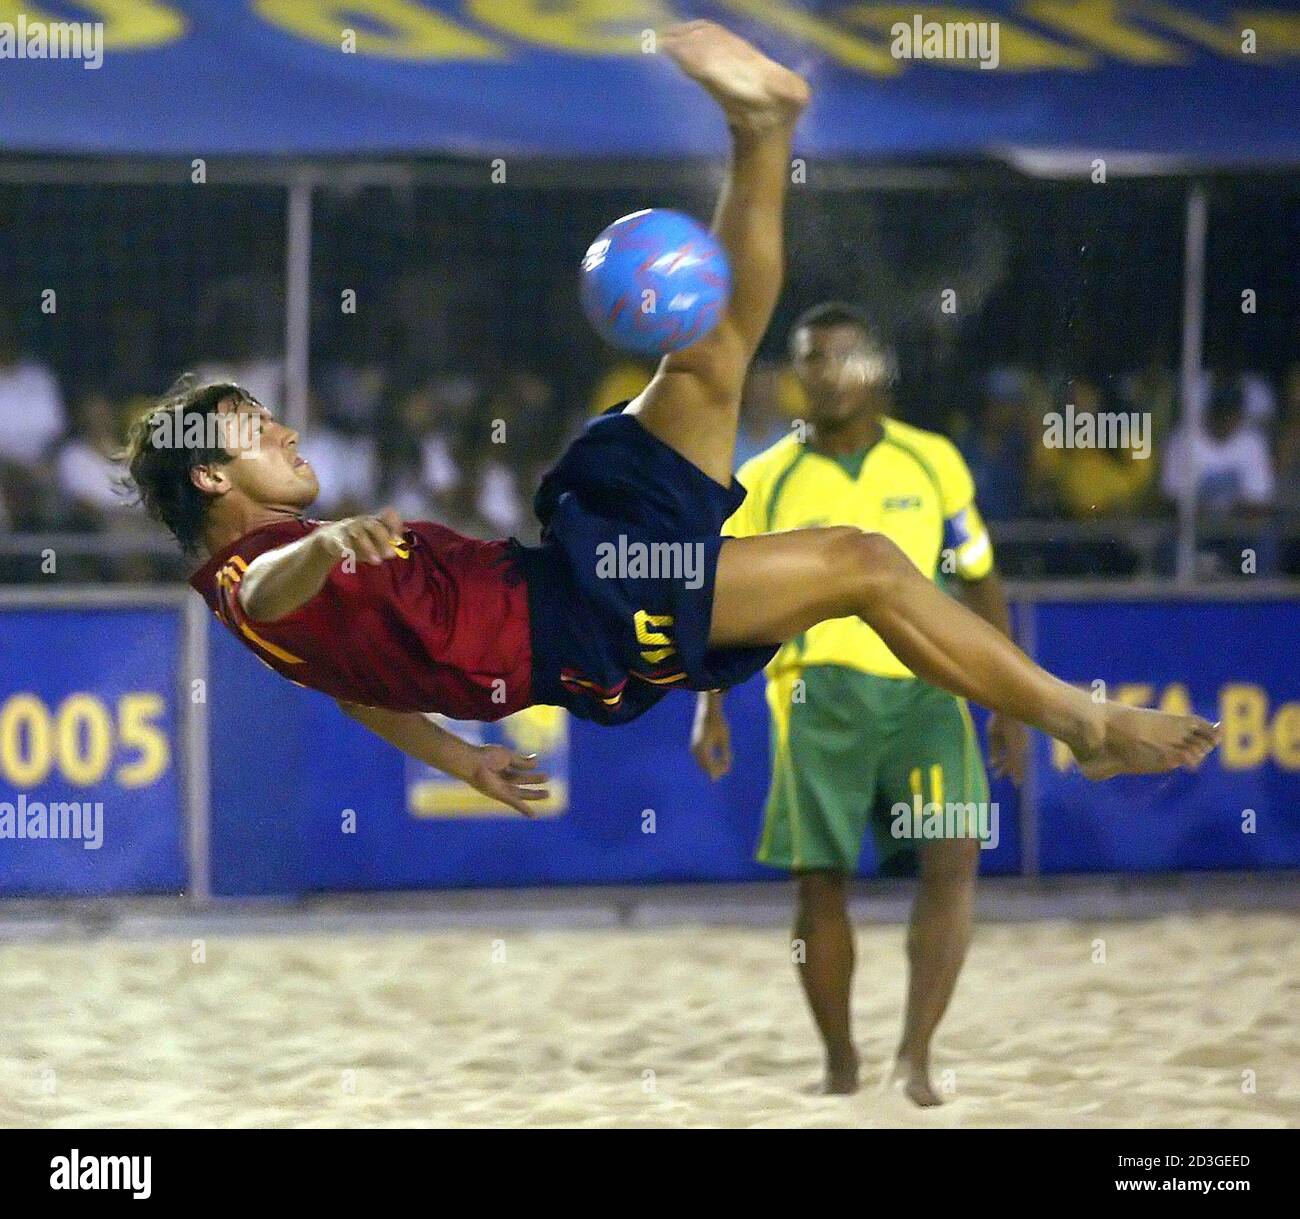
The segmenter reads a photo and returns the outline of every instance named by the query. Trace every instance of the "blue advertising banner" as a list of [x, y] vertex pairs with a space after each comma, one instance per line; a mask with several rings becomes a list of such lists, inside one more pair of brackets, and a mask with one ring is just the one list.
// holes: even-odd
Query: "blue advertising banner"
[[1037, 660], [1063, 677], [1121, 701], [1182, 712], [1189, 709], [1223, 724], [1225, 741], [1196, 774], [1118, 778], [1099, 785], [1084, 780], [1064, 749], [1040, 738], [1037, 761], [1041, 867], [1044, 872], [1149, 871], [1300, 866], [1300, 667], [1294, 662], [1300, 630], [1300, 601], [1202, 602], [1045, 602], [1034, 609]]
[[[537, 708], [494, 725], [450, 725], [473, 739], [500, 741], [538, 753], [554, 782], [554, 800], [531, 822], [500, 806], [488, 806], [469, 788], [405, 759], [341, 714], [330, 700], [289, 685], [260, 664], [224, 630], [214, 625], [212, 637], [212, 848], [214, 893], [230, 895], [346, 890], [755, 880], [781, 875], [753, 862], [768, 782], [769, 731], [762, 681], [757, 679], [727, 694], [734, 758], [732, 774], [714, 785], [699, 770], [687, 752], [694, 700], [677, 694], [631, 725], [611, 730], [573, 719], [555, 709]], [[985, 874], [1016, 873], [1020, 864], [1017, 796], [1009, 783], [997, 783], [992, 794], [1000, 809], [999, 843], [981, 858]], [[869, 840], [862, 858], [863, 875], [875, 874], [876, 863]]]
[[728, 697], [737, 738], [734, 775], [714, 786], [696, 769], [687, 752], [692, 700], [673, 697], [632, 726], [612, 731], [548, 711], [492, 727], [484, 735], [536, 747], [559, 782], [555, 804], [532, 822], [505, 808], [487, 809], [463, 788], [407, 761], [339, 712], [330, 699], [291, 686], [264, 668], [219, 626], [212, 634], [212, 851], [214, 892], [244, 895], [325, 890], [742, 880], [772, 875], [751, 861], [766, 786], [767, 719], [758, 682]]
[[184, 888], [181, 795], [177, 772], [177, 713], [179, 614], [172, 609], [0, 609], [0, 895], [56, 895], [178, 893]]
[[712, 17], [740, 31], [811, 77], [817, 98], [801, 126], [798, 153], [811, 159], [980, 154], [1014, 148], [1183, 157], [1200, 163], [1263, 164], [1300, 161], [1300, 13], [1278, 0], [1237, 5], [1215, 0], [1168, 0], [1123, 4], [1069, 0], [980, 0], [962, 5], [834, 0], [620, 0], [563, 4], [532, 0], [151, 0], [52, 0], [38, 7], [0, 2], [0, 147], [12, 152], [172, 155], [188, 159], [222, 155], [449, 154], [463, 156], [664, 157], [713, 155], [723, 147], [723, 124], [700, 94], [658, 55], [653, 32], [682, 17]]

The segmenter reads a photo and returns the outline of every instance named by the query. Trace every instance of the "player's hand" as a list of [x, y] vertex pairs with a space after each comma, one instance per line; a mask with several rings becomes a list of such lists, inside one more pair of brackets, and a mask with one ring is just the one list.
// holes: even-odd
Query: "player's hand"
[[732, 760], [729, 725], [721, 709], [701, 699], [692, 730], [691, 753], [697, 763], [714, 782], [730, 772]]
[[474, 766], [464, 780], [475, 789], [531, 818], [537, 815], [529, 803], [549, 799], [548, 776], [536, 769], [537, 755], [516, 753], [501, 745], [483, 745], [476, 747]]
[[1028, 730], [1024, 724], [995, 712], [991, 715], [988, 725], [990, 759], [995, 775], [1010, 777], [1018, 787], [1023, 781], [1027, 766], [1029, 741]]
[[352, 554], [356, 560], [373, 565], [378, 565], [398, 555], [397, 547], [403, 543], [404, 525], [398, 513], [391, 506], [378, 514], [349, 517], [322, 527], [318, 532], [340, 559]]

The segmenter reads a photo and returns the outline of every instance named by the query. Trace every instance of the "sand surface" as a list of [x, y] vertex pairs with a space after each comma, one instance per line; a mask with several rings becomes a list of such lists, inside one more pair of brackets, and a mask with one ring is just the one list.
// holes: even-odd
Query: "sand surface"
[[990, 924], [979, 927], [967, 969], [936, 1045], [936, 1080], [950, 1098], [942, 1109], [923, 1113], [876, 1086], [897, 1034], [904, 979], [903, 928], [883, 925], [860, 930], [856, 1025], [869, 1077], [862, 1093], [847, 1099], [811, 1095], [820, 1059], [780, 930], [741, 928], [245, 936], [207, 940], [104, 939], [0, 944], [0, 1125], [75, 1125], [986, 1126], [1300, 1126], [1300, 926], [1290, 916], [1222, 913], [1133, 922]]

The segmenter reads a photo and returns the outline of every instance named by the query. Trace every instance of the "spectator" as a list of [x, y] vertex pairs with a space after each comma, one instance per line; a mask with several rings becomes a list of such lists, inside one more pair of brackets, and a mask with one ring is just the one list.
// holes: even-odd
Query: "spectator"
[[400, 393], [390, 418], [380, 431], [382, 481], [379, 498], [386, 504], [392, 504], [405, 519], [420, 519], [436, 515], [438, 499], [454, 491], [462, 476], [453, 456], [451, 440], [465, 425], [466, 411], [473, 406], [475, 391], [472, 382], [464, 378], [434, 378]]
[[1161, 348], [1152, 349], [1146, 365], [1123, 380], [1122, 395], [1128, 407], [1145, 413], [1151, 418], [1151, 441], [1155, 452], [1164, 452], [1169, 433], [1172, 429], [1178, 392], [1177, 382]]
[[983, 515], [990, 520], [1014, 519], [1024, 513], [1028, 461], [1025, 430], [1028, 396], [1023, 378], [1014, 369], [999, 369], [992, 372], [987, 379], [983, 402], [975, 428], [968, 430], [959, 443], [976, 485], [977, 498]]
[[54, 463], [56, 484], [61, 495], [72, 509], [78, 523], [84, 527], [102, 527], [111, 520], [128, 518], [138, 527], [144, 524], [144, 517], [120, 489], [122, 470], [115, 459], [122, 445], [118, 415], [106, 396], [96, 391], [81, 397], [76, 408], [74, 431], [58, 449]]
[[15, 318], [0, 306], [0, 460], [31, 469], [37, 468], [48, 458], [51, 447], [64, 433], [66, 426], [65, 407], [56, 377], [45, 364], [23, 352], [19, 339]]
[[1223, 369], [1203, 370], [1194, 382], [1203, 417], [1208, 417], [1214, 396], [1219, 391], [1235, 386], [1241, 397], [1241, 407], [1245, 424], [1266, 434], [1270, 430], [1276, 410], [1276, 395], [1273, 387], [1266, 378], [1251, 372], [1233, 373]]
[[1259, 513], [1271, 507], [1275, 483], [1270, 455], [1262, 434], [1247, 421], [1242, 386], [1236, 381], [1219, 384], [1212, 394], [1203, 427], [1194, 433], [1185, 420], [1172, 435], [1164, 464], [1161, 489], [1172, 500], [1178, 500], [1194, 478], [1198, 508], [1217, 513]]
[[619, 402], [629, 400], [639, 394], [646, 386], [654, 374], [655, 368], [653, 364], [626, 356], [611, 364], [600, 377], [593, 389], [588, 408], [588, 415], [597, 415]]
[[1284, 382], [1279, 427], [1276, 443], [1276, 482], [1280, 506], [1292, 513], [1300, 514], [1300, 361], [1288, 368]]
[[1071, 382], [1056, 421], [1066, 443], [1050, 444], [1047, 422], [1041, 443], [1034, 449], [1038, 476], [1051, 489], [1057, 507], [1075, 519], [1130, 515], [1141, 510], [1153, 482], [1156, 463], [1154, 450], [1143, 451], [1138, 443], [1138, 429], [1151, 423], [1140, 416], [1130, 419], [1128, 430], [1129, 445], [1122, 447], [1106, 447], [1112, 435], [1099, 418], [1103, 414], [1115, 416], [1118, 412], [1104, 411], [1101, 391], [1091, 381], [1076, 379]]
[[204, 303], [200, 325], [204, 338], [203, 357], [196, 370], [203, 381], [233, 381], [247, 390], [255, 399], [273, 409], [282, 409], [285, 379], [282, 337], [283, 295], [277, 278], [271, 275], [257, 274], [246, 276], [234, 276], [220, 282], [212, 289]]
[[783, 407], [782, 371], [780, 366], [768, 361], [756, 361], [746, 379], [742, 400], [740, 420], [735, 449], [734, 463], [737, 468], [752, 457], [764, 451], [790, 433], [792, 420]]
[[320, 483], [320, 493], [312, 514], [330, 518], [350, 516], [375, 510], [379, 481], [378, 453], [374, 439], [330, 417], [314, 393], [310, 400], [311, 425], [302, 440], [303, 453], [310, 461]]

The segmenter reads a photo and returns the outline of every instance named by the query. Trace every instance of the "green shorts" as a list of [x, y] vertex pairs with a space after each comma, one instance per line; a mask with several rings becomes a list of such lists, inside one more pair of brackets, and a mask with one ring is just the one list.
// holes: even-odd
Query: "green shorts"
[[827, 869], [855, 873], [867, 828], [871, 829], [882, 875], [907, 875], [915, 871], [917, 835], [897, 836], [897, 805], [976, 803], [988, 807], [988, 780], [966, 702], [918, 680], [874, 676], [847, 667], [826, 665], [781, 673], [767, 685], [772, 715], [773, 771], [757, 858], [762, 863], [789, 870]]

